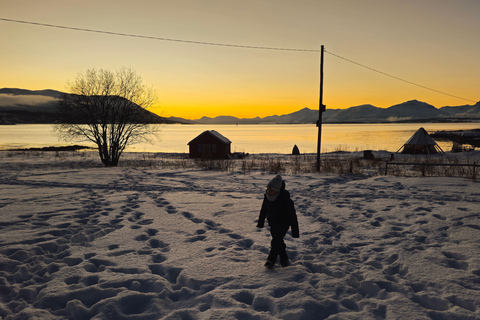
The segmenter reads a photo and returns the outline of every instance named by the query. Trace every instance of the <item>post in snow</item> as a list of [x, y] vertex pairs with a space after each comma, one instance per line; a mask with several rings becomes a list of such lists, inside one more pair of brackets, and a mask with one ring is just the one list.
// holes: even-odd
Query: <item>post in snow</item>
[[316, 171], [319, 172], [320, 170], [320, 160], [321, 144], [322, 122], [322, 115], [325, 110], [326, 110], [326, 106], [323, 103], [323, 73], [324, 51], [324, 45], [321, 46], [320, 65], [320, 81], [319, 104], [319, 117], [316, 124], [318, 128], [317, 150], [316, 165]]

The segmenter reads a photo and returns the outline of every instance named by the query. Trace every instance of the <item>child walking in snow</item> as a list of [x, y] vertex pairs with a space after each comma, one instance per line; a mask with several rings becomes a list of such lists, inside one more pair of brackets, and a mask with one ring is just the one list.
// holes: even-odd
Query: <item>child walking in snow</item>
[[284, 237], [291, 226], [292, 237], [299, 238], [299, 231], [296, 213], [293, 201], [291, 200], [289, 192], [285, 188], [285, 183], [279, 174], [267, 184], [267, 189], [263, 201], [258, 221], [257, 227], [264, 228], [265, 217], [269, 224], [272, 238], [271, 243], [271, 248], [265, 265], [268, 269], [272, 269], [279, 256], [282, 268], [288, 266], [289, 260], [286, 250], [286, 246], [284, 242]]

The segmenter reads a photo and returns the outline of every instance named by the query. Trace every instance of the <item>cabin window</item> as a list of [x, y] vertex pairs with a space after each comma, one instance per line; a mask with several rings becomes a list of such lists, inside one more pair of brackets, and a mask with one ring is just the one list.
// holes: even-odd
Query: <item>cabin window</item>
[[203, 145], [202, 144], [198, 144], [198, 153], [203, 153]]
[[212, 153], [217, 153], [217, 145], [216, 144], [212, 144]]

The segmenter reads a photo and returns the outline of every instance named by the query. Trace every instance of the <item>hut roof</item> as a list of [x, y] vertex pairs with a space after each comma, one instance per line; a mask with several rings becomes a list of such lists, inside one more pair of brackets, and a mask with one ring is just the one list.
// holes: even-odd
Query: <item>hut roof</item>
[[208, 130], [206, 131], [205, 131], [189, 142], [188, 145], [194, 142], [194, 141], [202, 136], [207, 134], [212, 135], [220, 141], [224, 143], [225, 144], [231, 144], [231, 141], [227, 138], [218, 132], [214, 130]]
[[420, 127], [405, 144], [406, 145], [436, 145], [436, 143], [433, 138], [431, 138], [423, 127]]

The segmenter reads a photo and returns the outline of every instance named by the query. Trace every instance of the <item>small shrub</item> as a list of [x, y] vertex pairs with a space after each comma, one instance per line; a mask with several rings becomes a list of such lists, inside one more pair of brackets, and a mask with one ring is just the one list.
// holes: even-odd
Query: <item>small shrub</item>
[[255, 161], [252, 159], [248, 159], [250, 160], [243, 159], [241, 162], [241, 171], [245, 174], [249, 173], [253, 170], [255, 169], [256, 165]]
[[273, 160], [273, 159], [268, 162], [267, 172], [273, 173], [277, 174], [280, 173], [285, 170], [285, 166], [283, 162], [278, 159]]
[[211, 170], [228, 171], [232, 170], [233, 166], [233, 160], [223, 159], [195, 159], [195, 163], [197, 167], [207, 170]]

